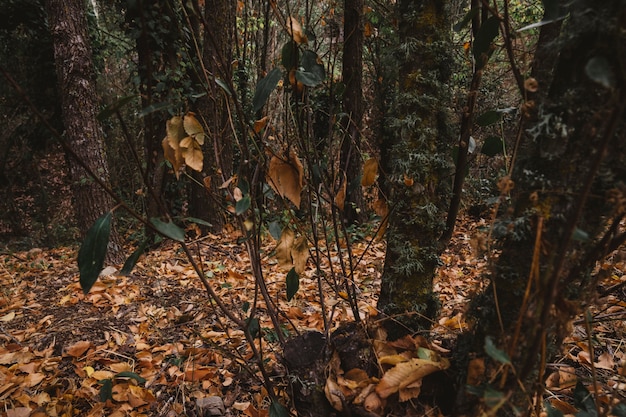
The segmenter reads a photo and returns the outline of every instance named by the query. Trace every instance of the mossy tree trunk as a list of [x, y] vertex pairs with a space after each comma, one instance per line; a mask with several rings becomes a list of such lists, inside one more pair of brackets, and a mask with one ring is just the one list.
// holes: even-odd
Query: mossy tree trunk
[[558, 59], [553, 73], [551, 86], [547, 94], [536, 94], [541, 101], [525, 115], [532, 119], [514, 165], [512, 176], [501, 181], [503, 195], [510, 195], [513, 203], [508, 215], [498, 218], [492, 232], [500, 243], [501, 254], [493, 268], [491, 287], [475, 303], [474, 313], [478, 320], [473, 341], [477, 354], [487, 356], [482, 350], [485, 336], [492, 336], [499, 348], [509, 354], [516, 372], [506, 378], [493, 378], [502, 382], [497, 388], [504, 393], [519, 391], [520, 380], [532, 392], [532, 385], [541, 386], [544, 365], [556, 351], [562, 338], [568, 331], [568, 324], [596, 294], [597, 276], [592, 274], [595, 263], [623, 243], [626, 237], [620, 224], [626, 212], [626, 153], [624, 108], [626, 104], [626, 52], [623, 33], [626, 14], [626, 3], [619, 0], [600, 2], [582, 0], [571, 4], [558, 49]]
[[437, 244], [444, 227], [445, 214], [448, 205], [451, 174], [451, 136], [448, 129], [446, 113], [448, 93], [446, 84], [450, 75], [450, 29], [447, 13], [447, 2], [443, 0], [403, 0], [398, 2], [399, 22], [399, 43], [396, 53], [399, 69], [397, 117], [392, 123], [395, 131], [391, 146], [390, 159], [382, 165], [389, 168], [391, 189], [389, 202], [391, 211], [387, 240], [388, 244], [378, 307], [393, 320], [386, 322], [392, 338], [411, 332], [428, 329], [439, 306], [431, 288], [442, 248]]

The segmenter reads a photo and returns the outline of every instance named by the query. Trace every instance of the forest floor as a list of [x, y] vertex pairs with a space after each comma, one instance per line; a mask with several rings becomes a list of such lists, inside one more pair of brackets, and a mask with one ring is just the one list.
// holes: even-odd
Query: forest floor
[[[268, 416], [269, 399], [253, 365], [241, 331], [229, 328], [229, 324], [218, 316], [183, 253], [173, 244], [166, 243], [142, 257], [129, 277], [116, 274], [116, 268], [108, 268], [86, 296], [79, 286], [75, 247], [0, 254], [0, 415], [10, 417], [37, 416], [190, 416], [211, 415], [206, 409], [219, 396], [224, 415], [256, 417]], [[590, 389], [596, 379], [595, 402], [603, 406], [623, 400], [626, 396], [626, 264], [616, 256], [599, 266], [605, 277], [597, 303], [586, 310], [590, 313], [574, 321], [558, 362], [546, 366], [547, 400], [564, 415], [585, 411], [585, 401], [575, 400], [577, 380]], [[468, 329], [464, 315], [469, 300], [485, 286], [482, 278], [488, 266], [487, 257], [475, 254], [479, 223], [466, 219], [458, 229], [449, 250], [444, 253], [435, 286], [442, 303], [441, 316], [430, 335], [434, 346]], [[191, 246], [201, 255], [201, 265], [219, 295], [239, 314], [255, 296], [255, 287], [245, 251], [234, 233], [201, 238]], [[285, 273], [271, 256], [277, 243], [268, 237], [262, 260], [268, 289], [289, 320], [301, 330], [323, 330], [324, 320], [317, 299], [317, 283], [310, 263], [300, 280], [300, 287], [292, 301], [285, 301]], [[376, 320], [376, 300], [385, 252], [383, 243], [370, 244], [367, 238], [353, 244], [354, 258], [363, 257], [354, 274], [359, 291], [359, 309], [363, 317]], [[261, 315], [260, 326], [263, 336], [259, 344], [277, 387], [287, 387], [287, 376], [279, 360], [280, 348], [270, 321]], [[330, 293], [327, 299], [333, 328], [352, 319], [351, 311], [343, 297]], [[282, 403], [289, 404], [285, 389]]]

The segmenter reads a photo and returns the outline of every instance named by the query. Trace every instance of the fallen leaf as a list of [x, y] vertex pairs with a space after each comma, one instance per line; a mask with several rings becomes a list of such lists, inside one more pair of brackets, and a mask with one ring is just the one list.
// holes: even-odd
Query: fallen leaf
[[[419, 393], [420, 385], [414, 384], [425, 376], [437, 371], [443, 370], [449, 368], [449, 363], [446, 359], [442, 359], [439, 363], [428, 360], [414, 358], [408, 361], [399, 363], [385, 373], [376, 388], [377, 394], [383, 399], [400, 390], [404, 390], [405, 397], [403, 401], [416, 397]], [[415, 395], [411, 397], [407, 397], [407, 395]]]
[[77, 358], [81, 356], [83, 354], [91, 347], [92, 347], [92, 343], [89, 341], [80, 341], [66, 349], [66, 354], [73, 357]]

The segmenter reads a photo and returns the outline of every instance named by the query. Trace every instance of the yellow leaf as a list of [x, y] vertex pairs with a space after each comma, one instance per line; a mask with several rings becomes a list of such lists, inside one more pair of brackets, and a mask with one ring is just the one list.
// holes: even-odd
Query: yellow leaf
[[14, 319], [16, 314], [15, 315], [15, 311], [11, 311], [0, 318], [0, 321], [5, 322], [5, 323], [10, 321]]
[[82, 369], [89, 378], [95, 371], [95, 369], [93, 367], [89, 366], [86, 366]]
[[347, 185], [346, 177], [345, 174], [344, 174], [342, 183], [339, 190], [335, 196], [334, 201], [334, 202], [339, 209], [342, 210], [344, 209], [346, 193]]
[[301, 198], [301, 194], [303, 187], [303, 167], [296, 155], [292, 151], [288, 161], [282, 159], [275, 156], [271, 158], [266, 178], [267, 183], [282, 197], [289, 199], [298, 209], [300, 206]]
[[195, 117], [195, 114], [192, 112], [188, 112], [184, 117], [183, 124], [185, 132], [197, 141], [199, 145], [204, 145], [204, 139], [205, 135], [204, 130], [202, 126]]
[[422, 359], [414, 358], [405, 362], [399, 363], [385, 373], [376, 388], [377, 394], [384, 399], [396, 392], [403, 390], [403, 401], [416, 397], [419, 393], [419, 386], [418, 382], [425, 376], [437, 371], [449, 368], [449, 363], [445, 358], [438, 362]]
[[299, 44], [308, 43], [307, 37], [304, 33], [302, 27], [298, 21], [298, 20], [291, 16], [286, 20], [287, 31], [294, 41]]
[[202, 171], [203, 165], [203, 154], [199, 144], [194, 140], [190, 138], [185, 138], [181, 143], [181, 148], [183, 143], [186, 139], [190, 139], [191, 143], [189, 147], [183, 148], [182, 153], [185, 163], [188, 166], [196, 171]]
[[291, 269], [293, 265], [291, 252], [295, 236], [294, 232], [290, 228], [285, 228], [282, 232], [276, 248], [276, 256], [279, 265], [282, 269], [287, 270]]
[[361, 182], [361, 185], [365, 187], [372, 185], [375, 181], [378, 173], [378, 161], [374, 158], [370, 158], [364, 163], [363, 170], [363, 174]]

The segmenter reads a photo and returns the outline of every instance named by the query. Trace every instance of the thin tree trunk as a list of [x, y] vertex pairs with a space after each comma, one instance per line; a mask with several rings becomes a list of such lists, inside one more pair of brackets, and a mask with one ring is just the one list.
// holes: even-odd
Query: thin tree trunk
[[192, 189], [190, 215], [203, 219], [211, 223], [213, 232], [220, 232], [225, 223], [225, 213], [223, 209], [223, 200], [218, 187], [232, 175], [232, 165], [233, 149], [231, 127], [225, 91], [216, 83], [215, 79], [232, 79], [231, 63], [232, 59], [232, 47], [234, 40], [233, 32], [235, 25], [235, 17], [234, 2], [227, 0], [206, 0], [205, 5], [205, 15], [212, 24], [205, 28], [202, 60], [207, 71], [206, 88], [207, 96], [200, 100], [198, 107], [200, 115], [206, 123], [208, 136], [207, 147], [204, 151], [204, 170], [202, 174], [202, 179], [206, 178], [209, 185], [208, 190], [196, 186]]
[[[55, 60], [64, 121], [66, 138], [73, 150], [105, 183], [109, 183], [109, 175], [102, 131], [96, 118], [98, 111], [98, 100], [95, 87], [95, 72], [92, 61], [92, 53], [89, 41], [85, 11], [85, 3], [81, 0], [46, 0], [49, 28], [53, 39]], [[113, 200], [101, 187], [97, 185], [71, 157], [69, 163], [74, 196], [74, 202], [77, 224], [84, 235], [96, 219], [113, 208]], [[121, 247], [115, 227], [111, 236], [108, 261], [119, 262], [121, 257]]]
[[344, 111], [348, 115], [344, 124], [345, 134], [341, 149], [340, 172], [345, 173], [347, 184], [345, 203], [343, 213], [344, 222], [349, 225], [363, 219], [363, 194], [359, 181], [361, 170], [361, 133], [363, 114], [362, 78], [363, 64], [363, 31], [362, 26], [363, 0], [344, 0], [344, 26], [343, 71], [342, 76], [345, 87], [343, 101]]

